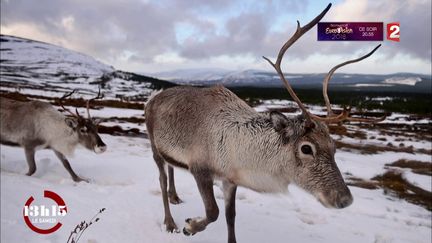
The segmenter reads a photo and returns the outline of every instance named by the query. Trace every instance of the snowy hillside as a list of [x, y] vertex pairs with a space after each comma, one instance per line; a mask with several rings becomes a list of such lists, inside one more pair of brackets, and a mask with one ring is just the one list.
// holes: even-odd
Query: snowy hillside
[[86, 94], [91, 94], [98, 90], [97, 86], [101, 83], [103, 93], [108, 97], [122, 97], [145, 96], [149, 94], [152, 90], [172, 86], [170, 83], [140, 75], [116, 70], [112, 67], [102, 63], [89, 56], [57, 46], [45, 43], [11, 36], [1, 35], [1, 64], [0, 68], [1, 82], [0, 90], [7, 91], [19, 91], [22, 93], [36, 93], [31, 91], [43, 89], [46, 92], [60, 93], [56, 96], [61, 96], [67, 91], [77, 88], [79, 93]]

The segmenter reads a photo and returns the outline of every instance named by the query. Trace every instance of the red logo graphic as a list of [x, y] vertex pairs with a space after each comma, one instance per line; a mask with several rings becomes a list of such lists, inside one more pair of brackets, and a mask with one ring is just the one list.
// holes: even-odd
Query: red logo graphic
[[394, 22], [392, 23], [388, 23], [387, 26], [387, 39], [393, 41], [399, 42], [400, 40], [400, 23], [398, 22]]
[[[62, 225], [55, 217], [61, 217], [66, 215], [67, 211], [66, 205], [63, 199], [57, 194], [51, 191], [45, 190], [44, 193], [44, 197], [52, 200], [58, 205], [45, 206], [47, 205], [31, 205], [35, 199], [31, 196], [26, 202], [23, 210], [23, 214], [24, 220], [28, 227], [32, 230], [38, 233], [43, 234], [49, 234], [54, 232], [58, 230]], [[56, 223], [53, 227], [46, 229], [39, 228], [33, 223], [47, 223], [51, 224]]]

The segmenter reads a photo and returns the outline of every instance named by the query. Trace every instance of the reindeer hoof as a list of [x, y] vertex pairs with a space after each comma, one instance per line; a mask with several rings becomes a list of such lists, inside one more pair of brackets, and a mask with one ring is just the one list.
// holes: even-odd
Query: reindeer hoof
[[169, 195], [169, 201], [171, 204], [175, 204], [174, 205], [183, 203], [183, 202], [176, 194], [174, 195]]
[[180, 230], [176, 227], [172, 227], [167, 225], [166, 230], [168, 233], [180, 233]]
[[[194, 235], [185, 228], [187, 227], [184, 227], [183, 230], [184, 235], [189, 236]], [[193, 221], [192, 220], [191, 218], [187, 218], [185, 221], [187, 225], [191, 225], [189, 224]]]
[[193, 233], [189, 232], [186, 228], [183, 228], [183, 231], [184, 235], [188, 236], [192, 236], [196, 233]]
[[175, 223], [172, 219], [167, 218], [167, 219], [164, 220], [164, 224], [166, 225], [166, 231], [169, 233], [180, 233], [180, 231], [177, 227]]
[[199, 227], [199, 223], [197, 223], [197, 220], [203, 220], [199, 217], [195, 217], [197, 218], [188, 218], [185, 220], [186, 224], [184, 228], [183, 229], [183, 233], [187, 236], [191, 236], [196, 234], [196, 233], [201, 231], [205, 229], [205, 227]]

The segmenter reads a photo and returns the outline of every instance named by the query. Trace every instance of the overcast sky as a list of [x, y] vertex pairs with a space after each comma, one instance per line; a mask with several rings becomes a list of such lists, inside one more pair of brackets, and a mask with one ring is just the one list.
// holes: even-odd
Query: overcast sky
[[[107, 64], [112, 65], [118, 69], [139, 72], [152, 72], [188, 68], [262, 69], [273, 70], [261, 56], [275, 57], [280, 47], [294, 33], [297, 19], [304, 25], [321, 12], [330, 1], [274, 0], [149, 0], [1, 0], [1, 33], [38, 40], [58, 45], [90, 55]], [[401, 26], [401, 42], [385, 41], [376, 54], [360, 63], [342, 68], [340, 72], [357, 73], [380, 73], [411, 72], [431, 74], [431, 0], [337, 0], [322, 21], [371, 21], [388, 23], [399, 21]], [[366, 53], [376, 46], [378, 42], [318, 42], [315, 27], [301, 38], [287, 51], [283, 64], [283, 72], [326, 72], [333, 66], [339, 63]]]

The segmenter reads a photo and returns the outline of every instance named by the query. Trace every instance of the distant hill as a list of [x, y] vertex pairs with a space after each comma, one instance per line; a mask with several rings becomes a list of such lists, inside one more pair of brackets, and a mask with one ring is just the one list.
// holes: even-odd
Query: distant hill
[[78, 89], [78, 92], [84, 95], [91, 95], [98, 91], [98, 86], [101, 85], [104, 95], [108, 97], [124, 97], [133, 98], [146, 97], [154, 90], [173, 86], [176, 84], [134, 73], [117, 70], [110, 66], [102, 63], [89, 56], [61, 47], [54, 45], [13, 36], [1, 35], [0, 38], [0, 58], [0, 90], [5, 91], [19, 91], [23, 93], [34, 94], [39, 94], [49, 92], [55, 92], [57, 97], [73, 89]]
[[[222, 69], [186, 69], [182, 70], [178, 70], [148, 74], [150, 76], [168, 80], [179, 84], [202, 85], [211, 85], [221, 83], [228, 87], [267, 87], [272, 88], [283, 87], [282, 83], [276, 73], [272, 72], [257, 70], [250, 70], [234, 71]], [[410, 73], [399, 73], [382, 75], [368, 74], [357, 74], [335, 73], [330, 83], [331, 89], [336, 90], [376, 91], [406, 92], [423, 93], [431, 93], [431, 76], [429, 75]], [[324, 73], [311, 74], [299, 73], [286, 73], [286, 77], [294, 87], [317, 89], [322, 89], [322, 81], [325, 75]]]

